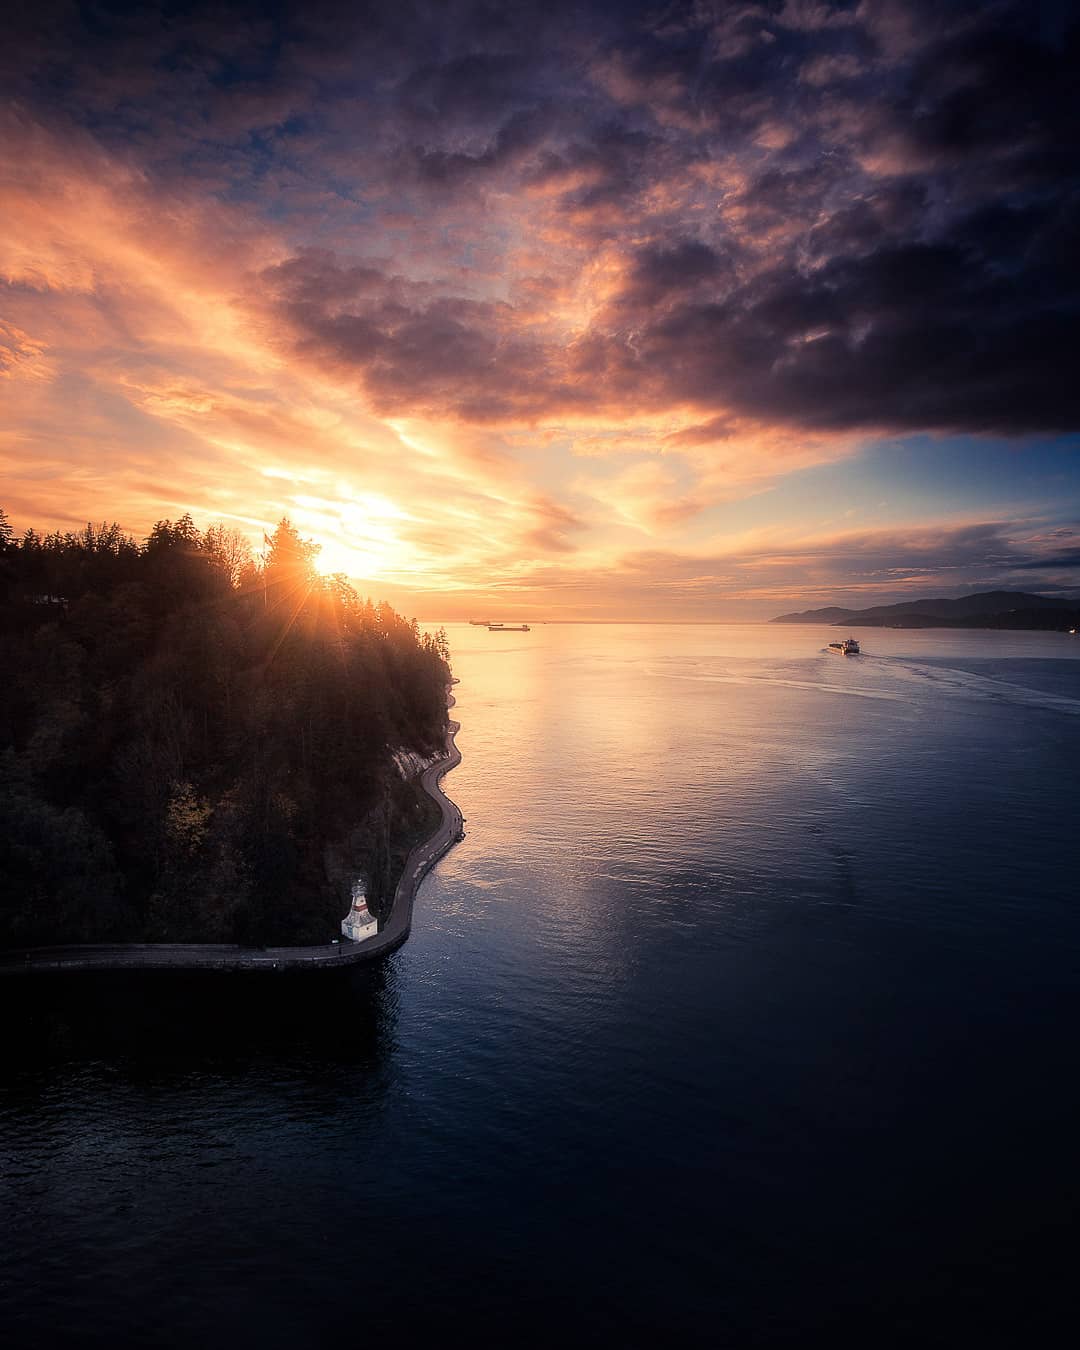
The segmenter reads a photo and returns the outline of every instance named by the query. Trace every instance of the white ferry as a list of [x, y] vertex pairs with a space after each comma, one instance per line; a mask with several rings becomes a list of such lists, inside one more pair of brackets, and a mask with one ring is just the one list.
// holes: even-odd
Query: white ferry
[[833, 653], [845, 655], [856, 655], [860, 654], [860, 647], [858, 641], [850, 637], [848, 639], [828, 644], [828, 650]]

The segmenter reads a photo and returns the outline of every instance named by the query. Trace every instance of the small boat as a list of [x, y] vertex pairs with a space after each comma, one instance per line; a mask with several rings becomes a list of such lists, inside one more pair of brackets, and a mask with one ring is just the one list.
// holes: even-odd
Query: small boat
[[513, 625], [501, 623], [493, 623], [488, 625], [489, 631], [508, 632], [515, 632], [519, 631], [526, 632], [531, 631], [528, 624]]
[[860, 654], [860, 647], [858, 641], [849, 637], [848, 639], [828, 644], [828, 650], [836, 654], [849, 655], [856, 655]]

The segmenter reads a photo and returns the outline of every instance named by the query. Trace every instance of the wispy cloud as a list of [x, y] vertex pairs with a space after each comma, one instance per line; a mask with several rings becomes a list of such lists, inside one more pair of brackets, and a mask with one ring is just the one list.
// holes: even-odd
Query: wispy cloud
[[29, 6], [12, 17], [0, 71], [13, 95], [2, 125], [0, 444], [8, 509], [57, 524], [93, 511], [145, 529], [154, 513], [190, 507], [258, 528], [286, 510], [324, 542], [327, 559], [379, 585], [467, 597], [516, 586], [553, 603], [606, 586], [596, 604], [616, 613], [676, 593], [701, 608], [764, 598], [762, 587], [905, 589], [1024, 572], [1050, 587], [1074, 566], [1067, 546], [1045, 554], [1006, 525], [965, 525], [953, 502], [919, 534], [828, 537], [824, 520], [807, 519], [799, 546], [786, 520], [756, 554], [735, 523], [712, 550], [718, 511], [816, 466], [853, 460], [870, 439], [909, 431], [1023, 437], [1078, 430], [1080, 393], [1072, 372], [1080, 303], [1073, 30], [1024, 6], [791, 0], [782, 5], [412, 4], [407, 0], [356, 8], [318, 1], [280, 10], [188, 4], [169, 16]]

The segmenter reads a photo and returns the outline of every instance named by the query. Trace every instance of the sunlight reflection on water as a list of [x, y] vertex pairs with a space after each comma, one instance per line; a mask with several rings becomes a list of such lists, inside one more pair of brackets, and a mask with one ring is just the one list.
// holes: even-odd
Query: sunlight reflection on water
[[[467, 836], [422, 887], [411, 941], [382, 968], [343, 985], [138, 986], [83, 984], [16, 1013], [29, 1032], [9, 1046], [0, 1111], [0, 1202], [18, 1239], [0, 1250], [0, 1308], [16, 1342], [41, 1343], [44, 1311], [54, 1340], [155, 1345], [328, 1343], [355, 1335], [358, 1292], [366, 1335], [439, 1336], [452, 1319], [472, 1318], [478, 1340], [528, 1313], [535, 1337], [686, 1339], [764, 1344], [828, 1327], [873, 1326], [881, 1305], [970, 1329], [993, 1315], [1003, 1244], [1016, 1288], [1028, 1287], [1077, 1195], [1072, 1057], [1080, 944], [1076, 909], [1080, 643], [1052, 635], [856, 631], [868, 656], [847, 660], [821, 652], [833, 632], [801, 627], [539, 627], [515, 637], [451, 625], [463, 761], [444, 784], [467, 818]], [[943, 1290], [940, 1269], [964, 1272]]]

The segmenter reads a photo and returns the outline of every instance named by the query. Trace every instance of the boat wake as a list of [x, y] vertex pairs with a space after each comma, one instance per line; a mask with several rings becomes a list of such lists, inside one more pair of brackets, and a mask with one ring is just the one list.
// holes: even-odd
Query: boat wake
[[1034, 689], [1008, 681], [952, 667], [941, 667], [891, 658], [878, 658], [887, 664], [890, 673], [900, 678], [935, 687], [943, 692], [976, 700], [1055, 711], [1075, 716], [1080, 714], [1080, 700], [1069, 696]]
[[[800, 679], [768, 672], [740, 674], [728, 671], [679, 670], [659, 665], [648, 667], [648, 675], [692, 682], [731, 685], [781, 687], [888, 702], [911, 703], [919, 687], [924, 692], [938, 692], [944, 697], [1046, 710], [1073, 716], [1080, 715], [1080, 699], [1027, 687], [1016, 683], [951, 667], [940, 667], [885, 656], [863, 657], [857, 668], [864, 681], [856, 685], [828, 680]], [[882, 685], [865, 683], [867, 675]]]
[[849, 685], [837, 685], [822, 681], [804, 680], [768, 675], [704, 674], [682, 673], [656, 668], [647, 673], [668, 678], [697, 682], [727, 684], [746, 686], [777, 686], [865, 698], [883, 701], [906, 702], [904, 693]]

